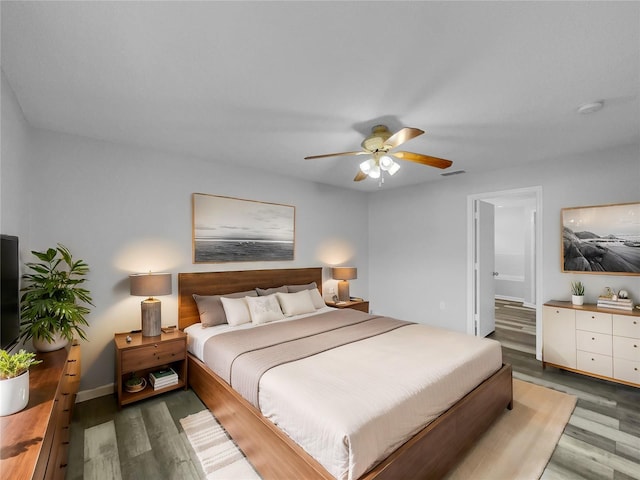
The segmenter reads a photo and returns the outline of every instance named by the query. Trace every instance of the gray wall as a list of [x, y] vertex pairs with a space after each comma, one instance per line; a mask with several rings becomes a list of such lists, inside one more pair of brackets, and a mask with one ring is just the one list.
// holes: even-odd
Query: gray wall
[[572, 280], [582, 280], [586, 286], [586, 302], [594, 302], [605, 286], [628, 289], [636, 301], [640, 303], [640, 276], [569, 274], [560, 272], [560, 210], [565, 207], [582, 206], [640, 201], [640, 149], [637, 145], [589, 153], [573, 158], [554, 158], [542, 163], [531, 164], [493, 172], [471, 173], [446, 178], [441, 181], [397, 190], [381, 191], [371, 195], [369, 203], [369, 265], [370, 269], [369, 290], [374, 312], [462, 331], [467, 330], [467, 196], [537, 186], [541, 186], [543, 209], [538, 221], [543, 233], [543, 278], [542, 301], [570, 299], [569, 285]]
[[[359, 279], [350, 282], [353, 295], [368, 297], [368, 273], [367, 196], [363, 193], [335, 188], [205, 160], [121, 145], [31, 128], [25, 125], [20, 108], [7, 102], [11, 88], [3, 80], [2, 232], [20, 235], [24, 261], [35, 260], [26, 252], [48, 248], [59, 242], [68, 246], [74, 255], [87, 261], [91, 269], [88, 283], [95, 305], [89, 318], [88, 341], [82, 344], [83, 373], [80, 390], [92, 389], [113, 383], [114, 371], [113, 333], [140, 328], [140, 297], [129, 296], [128, 274], [150, 271], [176, 272], [319, 266], [346, 264], [358, 267]], [[294, 261], [221, 264], [191, 264], [191, 196], [193, 192], [209, 193], [296, 206], [296, 248]], [[177, 324], [177, 277], [173, 275], [173, 295], [161, 297], [163, 325]], [[6, 198], [15, 194], [20, 201], [7, 203]], [[330, 288], [336, 284], [329, 279], [324, 285]]]

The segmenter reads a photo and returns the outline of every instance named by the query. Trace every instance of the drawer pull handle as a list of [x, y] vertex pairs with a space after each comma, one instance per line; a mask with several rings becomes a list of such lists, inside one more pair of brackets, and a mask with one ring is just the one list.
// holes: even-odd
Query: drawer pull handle
[[593, 361], [595, 361], [595, 359], [593, 358], [590, 359]]
[[77, 360], [75, 359], [70, 359], [66, 361], [70, 362], [68, 363], [77, 362]]
[[595, 340], [595, 337], [592, 337], [592, 340]]

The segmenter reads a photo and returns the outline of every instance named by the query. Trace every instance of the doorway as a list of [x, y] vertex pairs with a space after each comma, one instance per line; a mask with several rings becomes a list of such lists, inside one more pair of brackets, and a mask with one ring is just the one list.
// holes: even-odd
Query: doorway
[[[497, 281], [503, 289], [501, 296], [500, 288], [496, 289], [497, 296], [507, 300], [522, 300], [524, 307], [535, 308], [536, 358], [541, 359], [541, 312], [542, 300], [540, 296], [542, 289], [542, 230], [538, 220], [542, 215], [542, 187], [530, 187], [520, 189], [482, 193], [468, 196], [468, 311], [467, 332], [474, 335], [487, 331], [486, 324], [495, 322], [495, 312], [487, 314], [487, 310], [479, 311], [479, 305], [495, 304], [496, 296], [493, 291]], [[508, 210], [512, 216], [518, 211], [523, 217], [516, 221], [525, 231], [521, 251], [512, 251], [508, 248], [500, 250], [500, 243], [513, 244], [513, 239], [500, 239], [499, 222], [496, 226], [496, 247], [483, 247], [481, 238], [490, 222], [494, 223]], [[497, 213], [488, 221], [485, 215], [478, 215], [478, 204], [492, 203]], [[479, 272], [491, 269], [492, 277], [488, 280], [478, 281]], [[486, 282], [492, 282], [491, 288], [486, 288]]]

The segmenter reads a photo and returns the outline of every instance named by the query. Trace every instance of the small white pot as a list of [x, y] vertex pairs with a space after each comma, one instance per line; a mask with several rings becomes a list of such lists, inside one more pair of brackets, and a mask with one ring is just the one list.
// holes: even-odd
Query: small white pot
[[26, 372], [16, 377], [8, 379], [0, 380], [0, 416], [7, 416], [22, 410], [27, 406], [29, 399], [29, 371]]
[[49, 352], [53, 351], [58, 350], [64, 347], [68, 344], [69, 340], [61, 336], [57, 331], [53, 335], [53, 341], [49, 342], [45, 339], [33, 337], [32, 342], [35, 349], [39, 352]]
[[572, 295], [572, 304], [575, 305], [583, 305], [584, 301], [584, 296], [580, 295]]

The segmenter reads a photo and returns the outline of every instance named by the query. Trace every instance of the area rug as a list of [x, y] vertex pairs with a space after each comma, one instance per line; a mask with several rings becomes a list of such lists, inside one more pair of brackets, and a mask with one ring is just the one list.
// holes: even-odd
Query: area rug
[[[514, 378], [514, 408], [510, 411], [506, 410], [448, 476], [446, 480], [532, 480], [540, 478], [575, 407], [576, 397], [518, 380]], [[208, 409], [180, 420], [188, 438], [201, 462], [208, 479], [247, 480], [260, 478]]]
[[246, 480], [261, 479], [239, 449], [209, 410], [204, 410], [180, 420], [185, 433], [201, 464], [203, 470], [208, 480]]
[[514, 380], [514, 409], [506, 411], [492, 426], [446, 478], [450, 480], [486, 479], [497, 480], [532, 480], [540, 478], [553, 452], [576, 405], [577, 397], [515, 379]]

